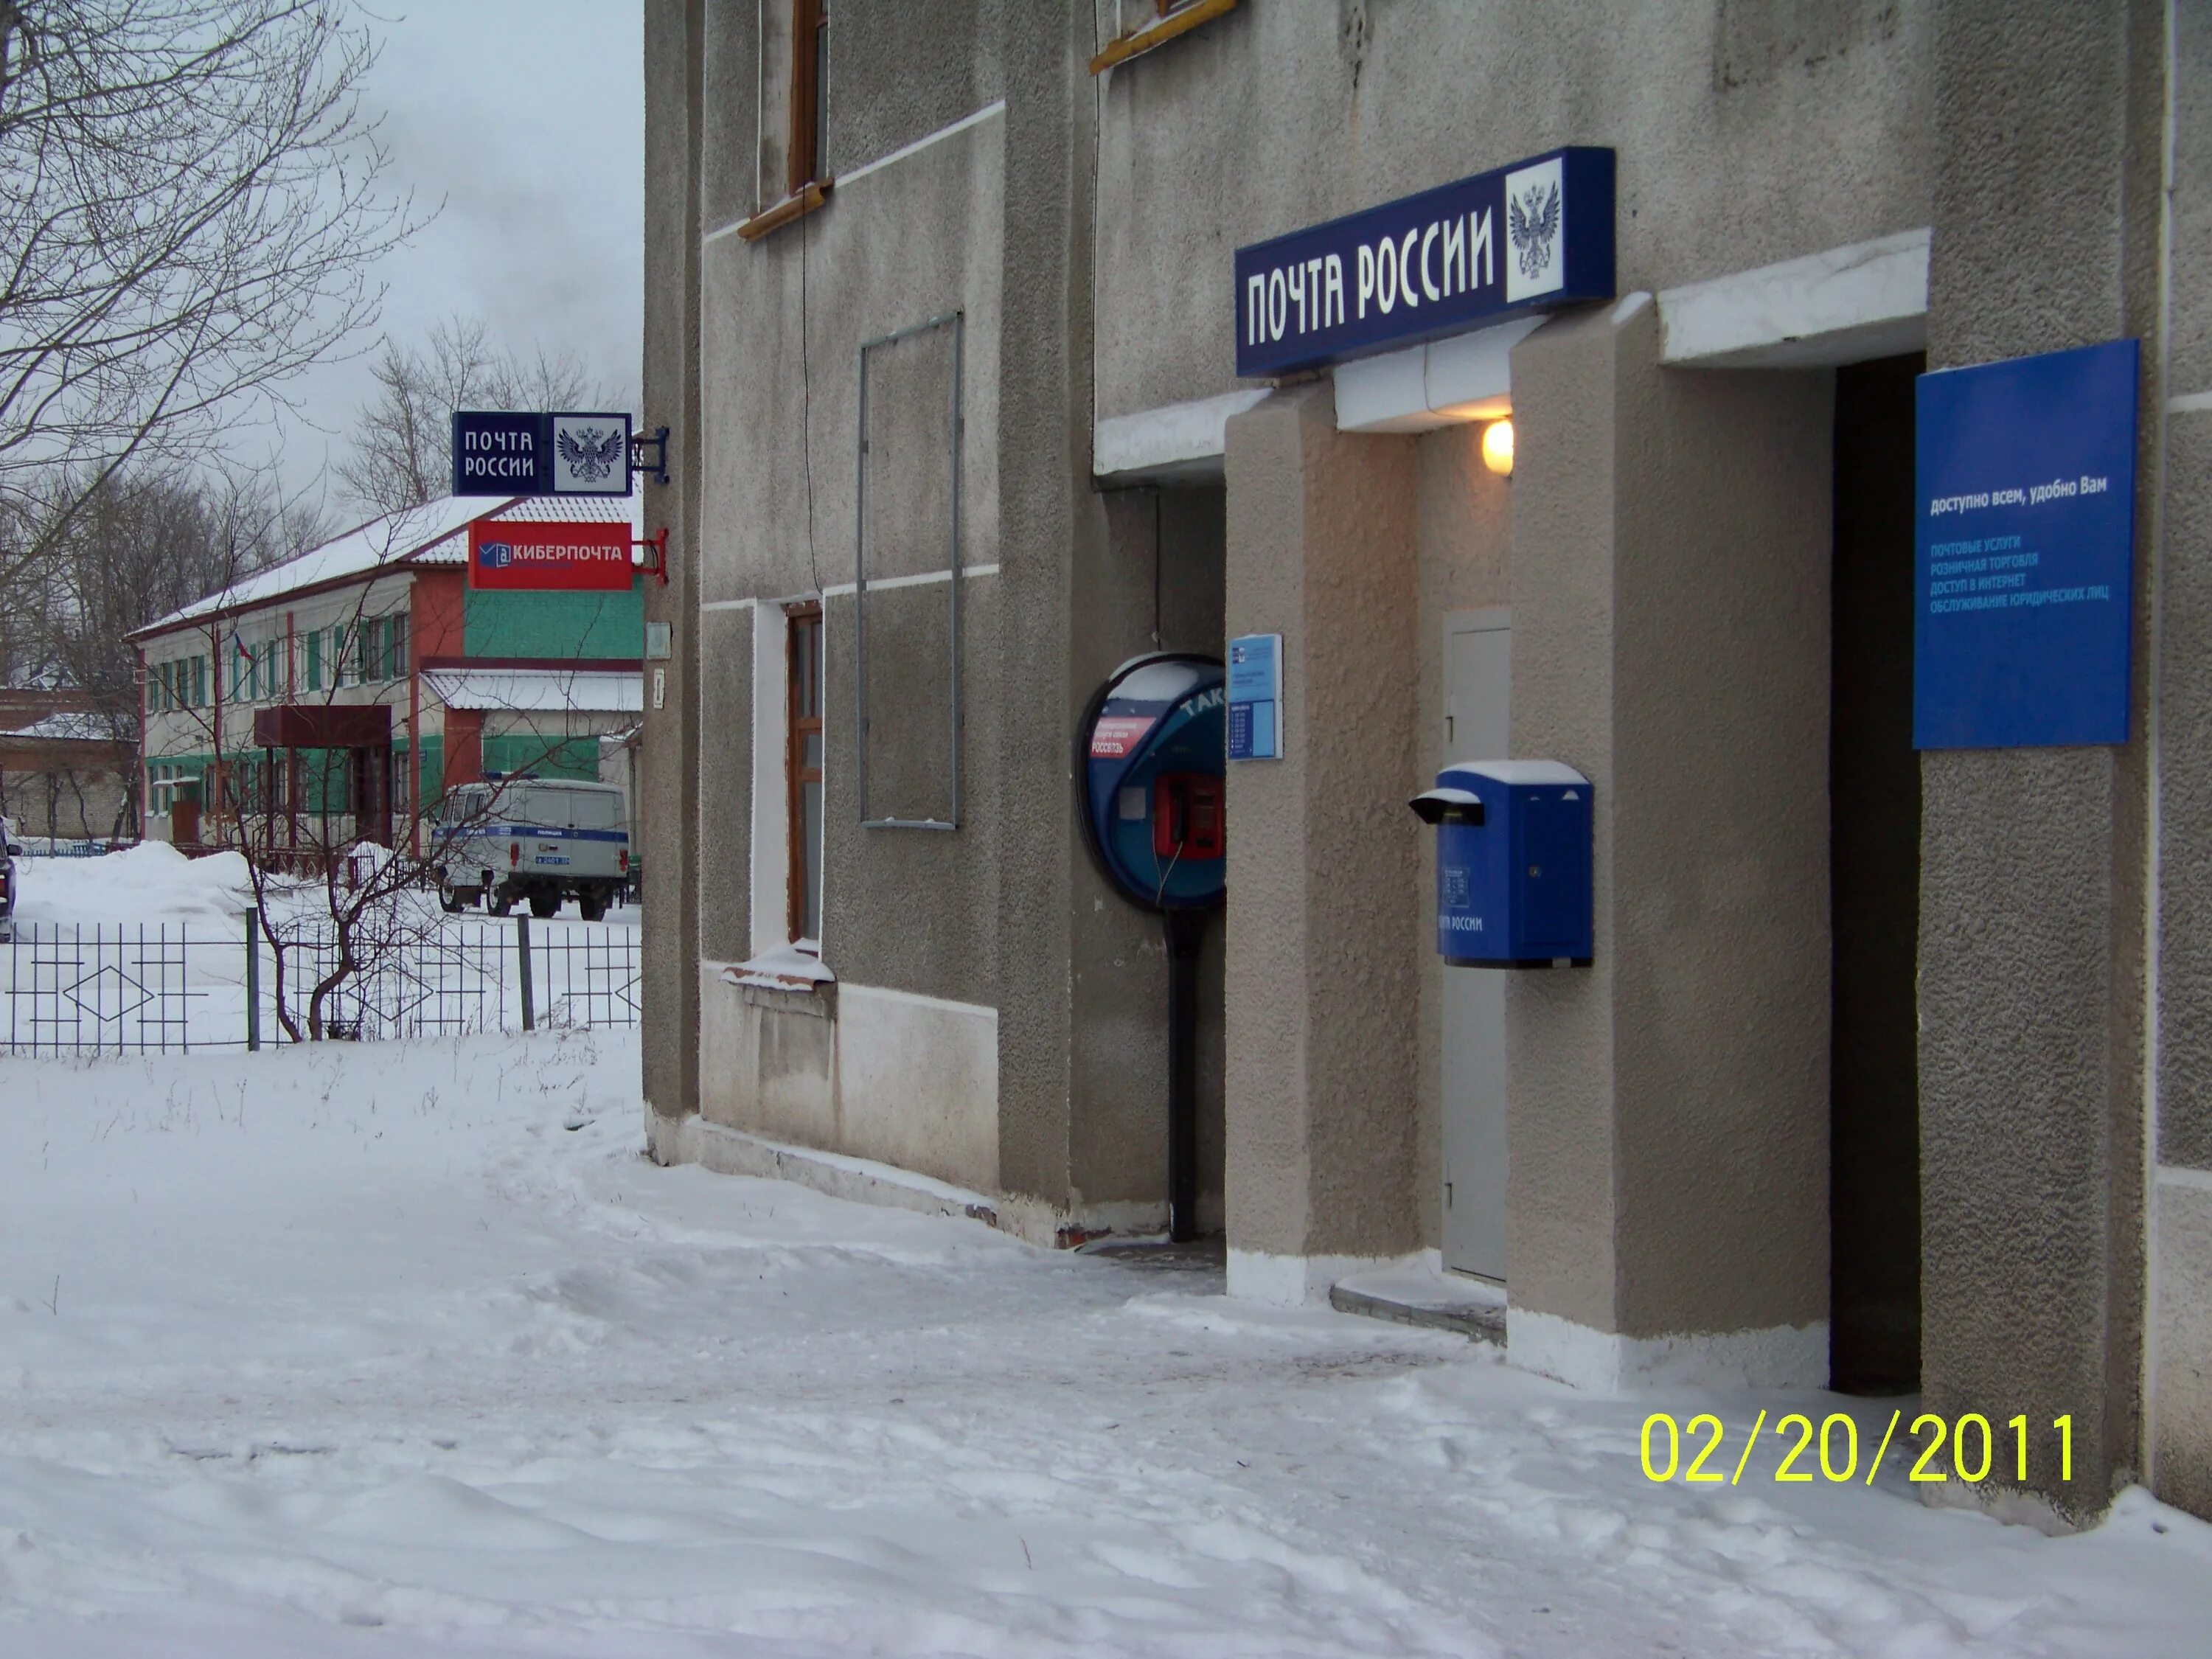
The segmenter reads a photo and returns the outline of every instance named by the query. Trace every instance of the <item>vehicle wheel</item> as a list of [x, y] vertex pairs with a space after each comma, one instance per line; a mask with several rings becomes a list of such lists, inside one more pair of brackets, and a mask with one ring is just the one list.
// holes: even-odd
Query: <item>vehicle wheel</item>
[[532, 916], [542, 920], [551, 918], [558, 913], [562, 902], [561, 896], [556, 892], [535, 891], [528, 895], [528, 904]]
[[511, 913], [514, 901], [514, 895], [511, 890], [501, 887], [486, 886], [484, 902], [486, 909], [490, 915], [503, 918]]
[[605, 916], [608, 908], [608, 898], [605, 890], [588, 890], [580, 894], [578, 902], [580, 915], [586, 921], [599, 921]]
[[439, 896], [441, 908], [447, 914], [459, 914], [465, 907], [465, 901], [463, 890], [455, 889], [450, 881], [441, 877], [439, 883]]

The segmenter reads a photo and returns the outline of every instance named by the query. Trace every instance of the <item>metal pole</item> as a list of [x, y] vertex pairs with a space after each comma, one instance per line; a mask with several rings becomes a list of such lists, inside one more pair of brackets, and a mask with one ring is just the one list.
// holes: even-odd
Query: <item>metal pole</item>
[[245, 940], [246, 951], [245, 979], [246, 1012], [246, 1042], [249, 1052], [256, 1052], [260, 1048], [258, 952], [256, 934], [256, 915], [252, 912], [247, 912], [245, 924]]
[[532, 1008], [532, 969], [529, 933], [529, 915], [520, 915], [516, 918], [522, 1029], [526, 1032], [534, 1030], [534, 1018]]
[[1197, 1237], [1198, 1169], [1196, 1082], [1199, 957], [1208, 912], [1170, 909], [1164, 916], [1169, 964], [1169, 1125], [1168, 1172], [1170, 1241], [1186, 1243]]

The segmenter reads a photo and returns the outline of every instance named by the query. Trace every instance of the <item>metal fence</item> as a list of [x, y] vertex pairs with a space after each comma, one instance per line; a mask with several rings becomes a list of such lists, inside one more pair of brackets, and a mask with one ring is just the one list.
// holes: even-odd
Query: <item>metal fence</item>
[[20, 836], [17, 841], [24, 848], [24, 856], [30, 858], [56, 858], [76, 859], [92, 858], [135, 845], [134, 842]]
[[[277, 1013], [278, 957], [247, 919], [234, 931], [191, 925], [21, 925], [0, 950], [6, 1051], [20, 1054], [80, 1054], [272, 1047], [292, 1041]], [[374, 951], [325, 999], [325, 1035], [345, 1039], [371, 1040], [561, 1027], [635, 1026], [638, 1023], [639, 937], [635, 928], [515, 919], [508, 922], [442, 919]], [[307, 929], [283, 951], [281, 974], [289, 1012], [304, 1035], [312, 994], [339, 959], [333, 932]]]

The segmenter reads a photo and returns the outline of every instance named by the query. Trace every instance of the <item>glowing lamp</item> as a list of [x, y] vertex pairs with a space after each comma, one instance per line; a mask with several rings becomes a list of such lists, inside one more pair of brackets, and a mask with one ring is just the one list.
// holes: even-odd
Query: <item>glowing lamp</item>
[[1481, 440], [1481, 453], [1486, 465], [1495, 473], [1510, 477], [1513, 471], [1515, 439], [1513, 422], [1510, 418], [1496, 420], [1485, 428]]

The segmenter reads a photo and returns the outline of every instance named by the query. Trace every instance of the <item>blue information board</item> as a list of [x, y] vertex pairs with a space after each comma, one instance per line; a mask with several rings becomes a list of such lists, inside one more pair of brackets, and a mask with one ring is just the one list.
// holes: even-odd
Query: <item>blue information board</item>
[[1281, 635], [1275, 634], [1240, 636], [1230, 641], [1227, 671], [1227, 757], [1233, 762], [1279, 757], [1281, 754]]
[[1917, 750], [2124, 744], [2130, 737], [2134, 496], [2139, 342], [2127, 341], [1926, 374], [1917, 380], [1914, 744]]

